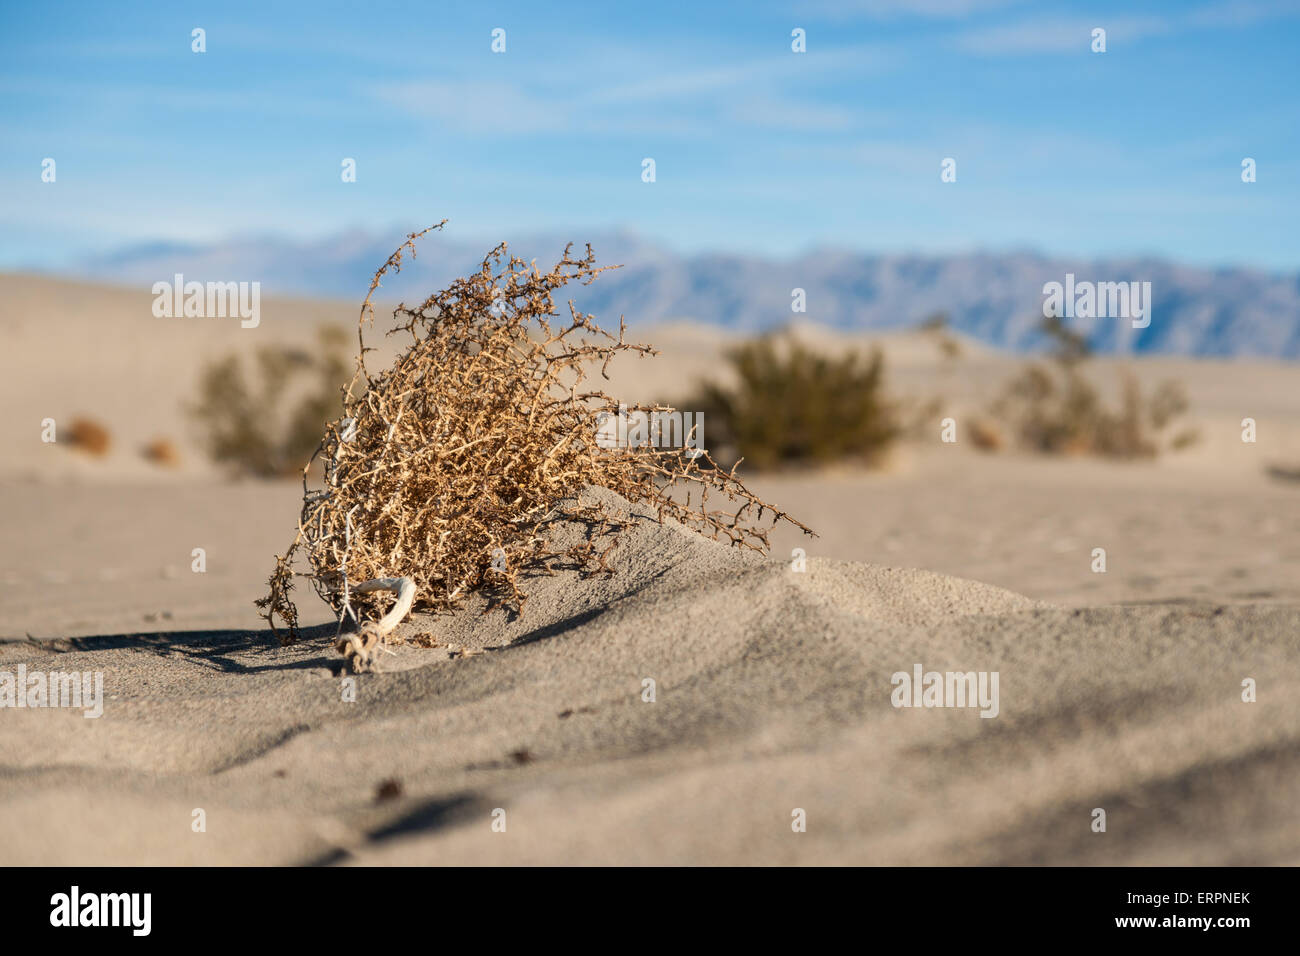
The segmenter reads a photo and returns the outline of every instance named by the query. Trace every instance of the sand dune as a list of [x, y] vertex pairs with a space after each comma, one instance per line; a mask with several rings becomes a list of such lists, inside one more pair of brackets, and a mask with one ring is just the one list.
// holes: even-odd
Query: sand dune
[[[1300, 640], [1300, 488], [1282, 466], [1300, 461], [1300, 402], [1294, 365], [1146, 359], [1133, 364], [1145, 387], [1167, 376], [1184, 380], [1203, 442], [1187, 452], [1136, 464], [981, 453], [923, 437], [901, 447], [884, 472], [838, 469], [750, 476], [751, 487], [819, 532], [817, 539], [779, 530], [770, 558], [734, 551], [643, 515], [612, 555], [613, 575], [582, 576], [572, 569], [531, 580], [525, 614], [511, 617], [473, 600], [455, 615], [412, 618], [347, 703], [329, 609], [303, 592], [304, 643], [280, 649], [251, 606], [297, 521], [301, 489], [293, 483], [225, 483], [200, 455], [181, 408], [207, 358], [272, 342], [304, 343], [319, 320], [352, 323], [353, 305], [267, 299], [259, 329], [151, 317], [148, 292], [0, 275], [0, 323], [5, 331], [0, 493], [6, 504], [0, 574], [0, 672], [102, 672], [103, 717], [63, 708], [0, 708], [0, 864], [235, 863], [1300, 863]], [[951, 364], [915, 333], [870, 340], [805, 326], [797, 334], [829, 351], [880, 342], [893, 392], [919, 401], [938, 395], [958, 420], [981, 408], [1024, 359], [965, 343], [964, 358]], [[682, 324], [633, 331], [664, 351], [658, 360], [618, 359], [609, 390], [633, 402], [676, 398], [719, 369], [730, 334]], [[893, 674], [922, 671], [999, 674], [997, 717], [970, 708], [895, 708]], [[39, 441], [42, 417], [102, 419], [115, 443], [101, 460]], [[161, 434], [179, 443], [182, 467], [164, 470], [139, 458], [138, 445]], [[1241, 418], [1258, 420], [1259, 442], [1240, 441]], [[1092, 832], [1094, 808], [1107, 810], [1107, 832]], [[1113, 376], [1121, 361], [1097, 360], [1097, 375]], [[1091, 568], [1096, 547], [1107, 550], [1106, 573]], [[1257, 702], [1241, 701], [1245, 679], [1257, 682]], [[805, 811], [807, 832], [792, 831], [793, 811]], [[196, 808], [206, 813], [206, 832], [191, 829]]]
[[[811, 558], [802, 573], [781, 561], [743, 554], [634, 509], [640, 520], [612, 555], [614, 574], [587, 576], [570, 569], [528, 580], [525, 614], [513, 618], [474, 601], [452, 616], [412, 618], [400, 635], [432, 634], [442, 647], [395, 646], [377, 673], [358, 676], [356, 702], [344, 702], [328, 625], [294, 648], [280, 649], [261, 631], [219, 631], [8, 642], [0, 646], [0, 669], [103, 671], [107, 700], [97, 721], [63, 709], [0, 712], [0, 840], [6, 864], [59, 863], [1161, 863], [1296, 862], [1300, 835], [1292, 810], [1300, 790], [1300, 658], [1297, 607], [1057, 608], [995, 587], [927, 572]], [[894, 708], [890, 675], [919, 665], [935, 671], [998, 671], [1001, 710], [991, 719], [970, 708]], [[1239, 700], [1244, 677], [1259, 680], [1259, 703]], [[1107, 833], [1089, 830], [1096, 806], [1109, 812]], [[193, 809], [206, 812], [206, 833], [191, 832]], [[378, 800], [380, 785], [398, 780], [401, 794]], [[807, 832], [790, 829], [794, 810], [806, 811]], [[497, 809], [505, 810], [506, 832], [491, 829]], [[643, 700], [645, 679], [655, 681], [654, 702]]]
[[[354, 330], [358, 305], [348, 302], [268, 297], [262, 301], [260, 325], [243, 330], [237, 320], [214, 318], [156, 318], [150, 290], [0, 273], [0, 325], [7, 343], [0, 353], [0, 399], [10, 413], [0, 420], [0, 441], [8, 451], [0, 462], [0, 479], [173, 483], [213, 478], [221, 473], [204, 456], [194, 425], [183, 409], [196, 398], [200, 372], [206, 363], [229, 354], [248, 356], [267, 344], [312, 348], [315, 329], [322, 324]], [[1161, 463], [1164, 468], [1256, 474], [1271, 465], [1300, 465], [1300, 428], [1294, 363], [1262, 361], [1100, 357], [1093, 363], [1095, 378], [1112, 395], [1118, 370], [1131, 366], [1148, 391], [1166, 377], [1185, 382], [1191, 404], [1188, 419], [1202, 430], [1200, 444]], [[810, 346], [835, 353], [879, 345], [886, 353], [889, 392], [920, 403], [942, 397], [944, 414], [962, 419], [981, 412], [1026, 359], [958, 337], [964, 354], [957, 362], [945, 362], [932, 340], [911, 331], [867, 336], [801, 322], [794, 330]], [[629, 339], [653, 344], [662, 354], [654, 359], [623, 355], [611, 363], [608, 390], [630, 402], [681, 401], [704, 379], [728, 379], [724, 353], [743, 339], [737, 333], [687, 322], [647, 326], [629, 317]], [[53, 416], [62, 426], [81, 414], [103, 422], [114, 440], [106, 457], [96, 460], [40, 442], [41, 420]], [[140, 448], [159, 436], [173, 441], [182, 454], [178, 469], [163, 469], [142, 459]], [[1255, 446], [1240, 442], [1240, 421], [1247, 416], [1256, 419], [1261, 438]], [[379, 363], [392, 358], [391, 341], [375, 335]]]

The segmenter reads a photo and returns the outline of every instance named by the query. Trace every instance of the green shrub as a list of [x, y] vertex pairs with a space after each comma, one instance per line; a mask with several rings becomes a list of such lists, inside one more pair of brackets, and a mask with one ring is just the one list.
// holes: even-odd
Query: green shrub
[[[1150, 397], [1145, 396], [1131, 370], [1122, 372], [1119, 407], [1106, 407], [1099, 391], [1080, 370], [1092, 354], [1083, 337], [1067, 328], [1058, 317], [1048, 317], [1041, 325], [1053, 343], [1052, 364], [1032, 363], [1010, 382], [993, 406], [993, 413], [1007, 423], [1014, 438], [1021, 446], [1042, 453], [1092, 454], [1115, 458], [1153, 457], [1166, 448], [1162, 435], [1188, 409], [1183, 385], [1171, 380], [1160, 383]], [[1167, 448], [1179, 449], [1198, 439], [1195, 430], [1183, 429], [1168, 442]]]
[[[341, 390], [351, 374], [345, 355], [346, 334], [335, 326], [320, 328], [316, 353], [279, 345], [262, 347], [254, 354], [255, 380], [246, 375], [245, 361], [235, 353], [209, 363], [200, 374], [199, 399], [186, 409], [202, 430], [204, 444], [212, 459], [240, 475], [266, 478], [299, 475], [319, 444], [326, 423], [338, 417], [341, 410]], [[299, 396], [291, 408], [286, 408], [292, 394]]]
[[768, 336], [741, 345], [726, 354], [738, 382], [733, 388], [714, 383], [703, 385], [697, 398], [680, 406], [703, 412], [707, 445], [743, 458], [748, 466], [762, 469], [784, 464], [823, 464], [851, 458], [871, 464], [899, 435], [896, 407], [883, 397], [883, 356], [877, 347], [867, 357], [855, 350], [837, 359], [815, 353], [789, 336]]

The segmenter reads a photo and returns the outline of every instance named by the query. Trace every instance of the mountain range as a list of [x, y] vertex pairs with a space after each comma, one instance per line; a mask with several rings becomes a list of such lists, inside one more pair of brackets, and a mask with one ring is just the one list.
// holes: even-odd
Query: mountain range
[[[1073, 275], [1078, 282], [1151, 282], [1151, 324], [1139, 330], [1126, 318], [1069, 319], [1097, 351], [1225, 357], [1248, 356], [1300, 359], [1300, 273], [1275, 274], [1243, 268], [1197, 268], [1153, 258], [1073, 259], [1020, 252], [943, 255], [871, 254], [822, 248], [788, 259], [713, 253], [683, 255], [624, 231], [577, 238], [591, 242], [599, 264], [622, 263], [621, 269], [603, 274], [593, 285], [571, 288], [576, 305], [615, 329], [622, 314], [631, 326], [685, 318], [750, 333], [775, 328], [796, 319], [848, 330], [889, 330], [910, 326], [941, 312], [953, 329], [996, 347], [1020, 351], [1042, 346], [1043, 285]], [[402, 230], [381, 235], [355, 230], [317, 241], [249, 237], [207, 244], [155, 243], [130, 246], [83, 262], [78, 276], [131, 284], [170, 281], [175, 272], [195, 281], [261, 281], [263, 293], [362, 300], [374, 271], [401, 241]], [[436, 232], [421, 242], [417, 259], [407, 258], [401, 276], [385, 278], [381, 299], [414, 302], [478, 266], [492, 242], [474, 243]], [[568, 238], [532, 235], [511, 243], [510, 251], [547, 269], [560, 256]], [[792, 312], [796, 289], [802, 289], [807, 312]]]

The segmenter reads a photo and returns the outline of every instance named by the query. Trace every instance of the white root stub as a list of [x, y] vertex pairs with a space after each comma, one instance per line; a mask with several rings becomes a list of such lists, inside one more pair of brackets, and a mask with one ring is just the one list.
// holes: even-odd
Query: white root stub
[[336, 645], [337, 650], [346, 657], [352, 671], [359, 673], [373, 669], [374, 655], [385, 636], [389, 633], [404, 619], [411, 609], [416, 593], [416, 587], [413, 579], [407, 577], [374, 579], [355, 586], [350, 590], [360, 593], [382, 590], [397, 594], [397, 599], [392, 608], [377, 622], [365, 622], [357, 632], [340, 638]]

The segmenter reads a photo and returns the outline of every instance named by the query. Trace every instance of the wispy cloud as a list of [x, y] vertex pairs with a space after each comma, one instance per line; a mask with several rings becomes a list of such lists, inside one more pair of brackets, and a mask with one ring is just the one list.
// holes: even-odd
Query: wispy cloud
[[862, 17], [880, 20], [911, 18], [934, 19], [964, 19], [974, 15], [991, 13], [1025, 1], [1023, 0], [823, 0], [802, 5], [800, 9], [819, 15], [834, 18]]
[[750, 127], [784, 129], [802, 131], [840, 131], [850, 129], [860, 124], [862, 117], [859, 112], [842, 106], [780, 97], [753, 96], [736, 103], [727, 114], [733, 122]]
[[1079, 18], [1024, 21], [973, 30], [959, 35], [955, 44], [966, 52], [985, 55], [1032, 53], [1058, 53], [1072, 51], [1087, 52], [1090, 47], [1092, 30], [1099, 27], [1105, 29], [1108, 43], [1131, 43], [1141, 39], [1171, 32], [1169, 20], [1151, 17], [1116, 17], [1098, 16], [1088, 19]]
[[1043, 17], [1036, 16], [969, 30], [957, 34], [955, 44], [962, 51], [983, 55], [1054, 53], [1089, 50], [1092, 30], [1099, 27], [1105, 29], [1108, 43], [1132, 44], [1147, 38], [1183, 33], [1189, 30], [1221, 28], [1247, 28], [1266, 21], [1300, 16], [1300, 0], [1225, 0], [1221, 2], [1175, 12], [1166, 17], [1115, 15], [1102, 11], [1087, 15]]
[[1248, 27], [1264, 21], [1300, 16], [1300, 0], [1227, 0], [1193, 11], [1188, 20], [1198, 26], [1215, 26]]
[[[899, 52], [884, 44], [819, 45], [814, 55], [794, 55], [789, 52], [756, 58], [748, 58], [702, 69], [683, 62], [666, 62], [662, 59], [644, 65], [636, 82], [592, 90], [590, 100], [596, 103], [657, 102], [694, 98], [726, 92], [744, 92], [762, 88], [785, 91], [798, 84], [831, 76], [880, 74], [896, 68], [904, 61]], [[823, 38], [813, 37], [813, 44], [824, 44]]]
[[[289, 0], [207, 13], [208, 53], [190, 53], [188, 19], [160, 18], [139, 5], [66, 1], [73, 14], [50, 18], [29, 5], [0, 4], [0, 207], [12, 229], [58, 251], [110, 234], [212, 237], [230, 231], [294, 228], [306, 234], [427, 214], [504, 234], [582, 224], [628, 226], [676, 245], [794, 248], [834, 237], [853, 243], [870, 233], [916, 244], [1034, 242], [1056, 234], [1101, 250], [1123, 238], [1175, 256], [1296, 265], [1300, 241], [1286, 214], [1297, 202], [1294, 58], [1300, 0], [1058, 0], [822, 0], [806, 5], [744, 0], [672, 8], [607, 3], [596, 17], [574, 4], [513, 4], [487, 16], [480, 6], [444, 3], [434, 19], [383, 5], [359, 20], [335, 5]], [[1091, 30], [1101, 26], [1116, 57], [1090, 55]], [[941, 185], [939, 163], [950, 155], [960, 164], [958, 182]], [[498, 25], [509, 30], [509, 53], [492, 53], [490, 31]], [[41, 182], [42, 158], [58, 159], [58, 183]], [[1258, 160], [1258, 183], [1240, 181], [1240, 161]], [[791, 51], [790, 30], [807, 28], [807, 52]], [[340, 160], [356, 159], [357, 181], [340, 180]], [[642, 180], [642, 158], [656, 158], [658, 179]], [[1123, 202], [1144, 213], [1124, 218]]]
[[410, 81], [373, 84], [367, 91], [378, 101], [414, 116], [439, 122], [456, 131], [513, 136], [529, 135], [548, 130], [571, 129], [576, 113], [575, 105], [561, 97], [539, 95], [520, 86], [503, 82], [442, 80], [438, 81]]
[[829, 80], [884, 73], [900, 63], [897, 53], [877, 44], [830, 49], [813, 56], [780, 55], [748, 59], [702, 68], [664, 62], [625, 72], [638, 77], [633, 82], [591, 85], [586, 76], [544, 68], [533, 73], [529, 86], [500, 80], [450, 78], [390, 81], [366, 84], [362, 91], [385, 107], [445, 125], [449, 129], [493, 137], [514, 138], [546, 132], [588, 131], [687, 134], [717, 131], [719, 124], [757, 129], [780, 128], [814, 131], [841, 131], [868, 117], [868, 111], [849, 104], [827, 102], [823, 94], [810, 89]]

